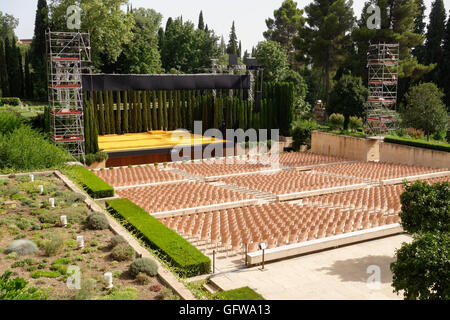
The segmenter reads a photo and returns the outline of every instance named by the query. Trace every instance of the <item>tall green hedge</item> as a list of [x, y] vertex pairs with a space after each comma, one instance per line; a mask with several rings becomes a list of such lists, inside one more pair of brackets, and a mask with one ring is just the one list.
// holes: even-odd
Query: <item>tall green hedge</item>
[[218, 89], [217, 97], [213, 97], [212, 92], [196, 90], [152, 91], [96, 92], [92, 93], [91, 103], [99, 135], [145, 132], [149, 130], [174, 130], [180, 128], [193, 130], [195, 121], [202, 121], [204, 130], [211, 128], [226, 129], [267, 129], [280, 128], [280, 135], [288, 135], [293, 116], [293, 85], [289, 83], [266, 83], [264, 87], [264, 96], [258, 112], [256, 112], [255, 102], [244, 100], [236, 96], [232, 97]]

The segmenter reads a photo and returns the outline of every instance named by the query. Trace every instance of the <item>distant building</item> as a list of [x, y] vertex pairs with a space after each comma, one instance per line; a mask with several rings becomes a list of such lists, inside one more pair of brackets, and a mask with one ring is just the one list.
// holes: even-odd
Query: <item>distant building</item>
[[32, 39], [21, 39], [17, 41], [19, 42], [17, 43], [22, 44], [31, 45], [32, 41]]

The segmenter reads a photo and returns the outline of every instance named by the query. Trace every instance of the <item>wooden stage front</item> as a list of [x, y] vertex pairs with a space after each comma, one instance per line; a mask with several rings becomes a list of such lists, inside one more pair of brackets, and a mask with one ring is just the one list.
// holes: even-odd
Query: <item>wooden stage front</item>
[[[108, 153], [109, 158], [106, 164], [107, 167], [115, 167], [146, 164], [158, 162], [159, 163], [168, 162], [172, 162], [172, 154], [177, 151], [180, 155], [180, 149], [183, 148], [185, 152], [181, 155], [194, 160], [194, 149], [203, 151], [208, 145], [211, 148], [222, 146], [224, 151], [227, 148], [234, 148], [233, 144], [228, 143], [226, 140], [222, 140], [211, 137], [205, 137], [188, 133], [183, 131], [150, 131], [142, 133], [134, 133], [119, 135], [107, 135], [98, 137], [99, 147], [101, 151]], [[211, 158], [217, 155], [213, 151]], [[222, 156], [222, 154], [218, 154], [217, 156]]]

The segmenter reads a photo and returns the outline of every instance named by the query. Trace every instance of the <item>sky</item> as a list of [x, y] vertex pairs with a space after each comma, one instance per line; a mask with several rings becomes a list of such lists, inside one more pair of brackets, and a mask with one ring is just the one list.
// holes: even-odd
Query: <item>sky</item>
[[[273, 11], [280, 7], [283, 0], [166, 0], [162, 1], [146, 0], [131, 0], [134, 8], [141, 7], [152, 8], [163, 15], [163, 26], [168, 17], [177, 17], [182, 15], [185, 20], [190, 20], [197, 24], [200, 10], [203, 10], [204, 18], [210, 29], [214, 29], [217, 35], [223, 35], [227, 42], [231, 27], [232, 21], [235, 21], [238, 38], [242, 41], [243, 49], [251, 51], [252, 47], [257, 45], [258, 42], [264, 40], [263, 33], [267, 28], [264, 21], [269, 17], [273, 17]], [[34, 23], [37, 4], [37, 0], [0, 0], [0, 11], [11, 14], [19, 19], [19, 25], [15, 32], [20, 39], [25, 39], [32, 38], [34, 29]], [[360, 16], [365, 0], [354, 0], [354, 9], [356, 16]], [[297, 0], [299, 8], [302, 8], [311, 2], [311, 0]], [[425, 0], [428, 14], [433, 0]], [[450, 10], [450, 0], [444, 0], [447, 11]]]

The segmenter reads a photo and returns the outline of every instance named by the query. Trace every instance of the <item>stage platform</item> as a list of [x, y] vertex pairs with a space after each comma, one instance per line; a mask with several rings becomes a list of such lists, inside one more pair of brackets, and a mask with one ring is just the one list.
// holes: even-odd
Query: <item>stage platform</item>
[[142, 133], [134, 133], [119, 135], [106, 135], [98, 137], [99, 150], [108, 153], [109, 159], [106, 164], [107, 167], [112, 167], [132, 165], [136, 165], [159, 162], [159, 163], [172, 161], [171, 154], [175, 147], [189, 147], [192, 155], [195, 147], [202, 147], [202, 151], [207, 146], [223, 145], [224, 149], [228, 147], [234, 148], [232, 143], [212, 137], [204, 137], [200, 135], [191, 134], [181, 131], [151, 131]]

